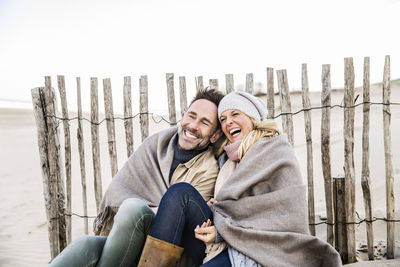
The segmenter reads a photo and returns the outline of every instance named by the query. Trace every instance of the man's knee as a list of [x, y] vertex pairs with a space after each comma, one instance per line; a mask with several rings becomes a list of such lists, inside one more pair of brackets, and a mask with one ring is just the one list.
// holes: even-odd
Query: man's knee
[[185, 195], [189, 195], [196, 192], [197, 190], [190, 184], [185, 182], [181, 182], [173, 185], [168, 189], [166, 195], [170, 198], [175, 198], [184, 197]]
[[136, 225], [137, 222], [146, 218], [151, 218], [155, 216], [153, 212], [144, 201], [136, 198], [129, 198], [124, 201], [121, 205], [114, 219], [114, 223], [120, 226], [124, 226], [123, 225], [127, 226]]

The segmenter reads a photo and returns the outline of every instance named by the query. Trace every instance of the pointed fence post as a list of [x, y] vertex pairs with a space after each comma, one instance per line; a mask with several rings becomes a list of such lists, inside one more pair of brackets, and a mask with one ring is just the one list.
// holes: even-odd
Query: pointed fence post
[[175, 103], [174, 84], [174, 74], [172, 73], [168, 73], [166, 74], [167, 90], [168, 102], [169, 116], [170, 126], [173, 126], [177, 124], [176, 114]]
[[127, 147], [127, 157], [129, 158], [132, 153], [133, 153], [134, 149], [133, 127], [132, 116], [132, 109], [131, 88], [131, 77], [127, 75], [124, 79], [123, 96], [124, 94], [124, 122], [126, 139]]
[[85, 162], [84, 143], [84, 139], [82, 125], [82, 115], [81, 92], [81, 86], [80, 77], [76, 77], [77, 87], [77, 93], [78, 115], [78, 126], [77, 133], [78, 147], [80, 163], [81, 180], [82, 190], [83, 211], [84, 221], [84, 233], [88, 235], [88, 216], [87, 197], [86, 174]]
[[352, 58], [345, 58], [345, 77], [344, 100], [344, 163], [346, 187], [345, 191], [346, 201], [346, 212], [347, 234], [348, 260], [350, 264], [356, 261], [355, 232], [356, 213], [355, 210], [355, 182], [354, 159], [354, 92], [354, 67]]
[[246, 74], [246, 86], [245, 91], [253, 95], [254, 93], [254, 77], [253, 73], [250, 73]]
[[303, 63], [302, 68], [302, 99], [304, 112], [305, 132], [306, 137], [307, 157], [307, 170], [308, 192], [308, 204], [309, 224], [310, 233], [315, 236], [315, 219], [314, 196], [313, 170], [313, 162], [312, 139], [311, 114], [311, 109], [310, 111], [311, 106], [310, 102], [308, 80], [307, 69], [307, 65]]
[[395, 233], [394, 214], [395, 203], [394, 198], [394, 190], [393, 188], [394, 178], [392, 160], [391, 132], [390, 129], [391, 114], [390, 109], [390, 96], [391, 92], [390, 83], [390, 56], [386, 56], [385, 59], [384, 71], [383, 86], [383, 121], [385, 161], [386, 185], [386, 199], [387, 219], [389, 220], [387, 223], [387, 259], [393, 259], [394, 257], [395, 240], [394, 237]]
[[65, 165], [66, 185], [66, 214], [67, 212], [66, 219], [66, 232], [67, 244], [71, 243], [71, 234], [72, 230], [71, 225], [71, 151], [70, 130], [69, 119], [67, 101], [66, 94], [65, 79], [63, 75], [57, 76], [58, 86], [61, 102], [63, 120], [64, 138]]
[[286, 70], [277, 70], [278, 84], [280, 95], [281, 108], [282, 120], [282, 124], [283, 132], [287, 133], [289, 141], [293, 147], [294, 142], [293, 133], [293, 126], [291, 106], [291, 105], [288, 82], [287, 77]]
[[225, 75], [226, 85], [226, 94], [230, 94], [229, 93], [234, 91], [234, 79], [233, 74], [227, 74]]
[[274, 112], [275, 108], [274, 101], [274, 69], [268, 67], [267, 70], [267, 107], [268, 113], [267, 118], [269, 119], [273, 119], [274, 117]]
[[367, 236], [368, 256], [368, 260], [374, 260], [374, 243], [372, 221], [372, 198], [370, 189], [370, 185], [369, 156], [369, 143], [370, 107], [370, 62], [369, 57], [364, 57], [364, 66], [363, 89], [363, 125], [362, 148], [362, 165], [361, 182], [363, 193], [364, 205], [365, 209], [366, 227]]
[[98, 80], [95, 76], [90, 79], [90, 88], [91, 94], [90, 98], [91, 104], [91, 134], [92, 152], [92, 156], [94, 179], [94, 189], [96, 204], [96, 208], [99, 212], [100, 203], [102, 198], [102, 185], [101, 172], [100, 157], [99, 134], [99, 116], [98, 93]]
[[327, 242], [334, 246], [333, 216], [332, 189], [331, 159], [330, 158], [330, 117], [331, 95], [330, 65], [325, 63], [322, 67], [322, 76], [321, 78], [322, 82], [321, 103], [324, 108], [322, 109], [321, 124], [321, 161], [324, 179], [325, 199], [326, 204], [327, 220]]

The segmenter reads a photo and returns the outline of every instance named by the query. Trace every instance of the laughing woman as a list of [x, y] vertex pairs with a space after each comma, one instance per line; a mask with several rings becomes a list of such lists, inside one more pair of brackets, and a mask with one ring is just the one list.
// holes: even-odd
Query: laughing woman
[[306, 189], [302, 182], [297, 162], [286, 135], [280, 135], [275, 123], [265, 121], [266, 109], [261, 100], [245, 92], [234, 92], [225, 96], [219, 104], [218, 113], [222, 129], [227, 139], [227, 143], [223, 148], [225, 152], [220, 158], [221, 169], [215, 185], [214, 199], [206, 203], [200, 195], [191, 185], [184, 183], [177, 184], [169, 188], [162, 199], [150, 233], [148, 237], [138, 266], [173, 266], [178, 261], [183, 249], [196, 265], [209, 266], [341, 266], [340, 256], [329, 244], [308, 234]]

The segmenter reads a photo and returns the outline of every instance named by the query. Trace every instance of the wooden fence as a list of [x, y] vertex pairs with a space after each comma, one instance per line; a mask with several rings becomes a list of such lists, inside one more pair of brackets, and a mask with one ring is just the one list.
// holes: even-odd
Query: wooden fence
[[[45, 77], [45, 86], [32, 89], [33, 106], [37, 125], [39, 149], [43, 179], [45, 202], [51, 253], [53, 259], [71, 240], [71, 151], [69, 117], [64, 76], [57, 76], [59, 95], [61, 100], [62, 118], [58, 115], [55, 90], [52, 88], [51, 77]], [[355, 114], [354, 93], [354, 70], [352, 58], [346, 58], [344, 75], [345, 79], [344, 94], [344, 127], [343, 131], [344, 141], [344, 177], [332, 178], [330, 151], [330, 132], [331, 90], [330, 65], [322, 65], [321, 120], [321, 160], [325, 190], [326, 210], [327, 241], [340, 252], [343, 262], [355, 262], [356, 258], [355, 224], [360, 223], [356, 221], [355, 198], [354, 137], [354, 118]], [[387, 259], [394, 259], [395, 232], [393, 174], [390, 123], [390, 57], [386, 56], [384, 69], [383, 90], [383, 113], [386, 183]], [[362, 177], [361, 182], [364, 197], [366, 231], [368, 244], [368, 258], [374, 260], [373, 234], [372, 225], [374, 218], [372, 213], [369, 168], [369, 149], [370, 73], [369, 58], [365, 57], [364, 62], [363, 93]], [[267, 67], [266, 72], [268, 118], [281, 117], [283, 131], [288, 134], [289, 140], [293, 145], [294, 136], [293, 117], [287, 74], [286, 70], [277, 70], [276, 75], [278, 84], [281, 113], [277, 116], [274, 100], [274, 70]], [[311, 114], [312, 107], [310, 103], [307, 64], [302, 64], [302, 102], [304, 117], [307, 159], [308, 203], [310, 234], [315, 235], [314, 189]], [[99, 119], [98, 78], [90, 78], [91, 126], [91, 139], [93, 166], [94, 194], [97, 210], [103, 193], [101, 179], [99, 133]], [[108, 148], [112, 177], [118, 172], [114, 116], [111, 83], [110, 79], [103, 79], [105, 118], [108, 136]], [[83, 143], [82, 126], [81, 81], [77, 77], [78, 127], [77, 137], [78, 141], [82, 189], [84, 229], [88, 234], [88, 224], [85, 155]], [[131, 77], [125, 77], [123, 89], [124, 105], [124, 122], [128, 157], [133, 153], [134, 141], [133, 136], [131, 86]], [[140, 131], [142, 140], [148, 136], [149, 130], [148, 87], [147, 76], [141, 76], [139, 81], [140, 99]], [[170, 125], [177, 124], [174, 90], [174, 73], [166, 73], [166, 82]], [[187, 110], [186, 87], [186, 77], [179, 77], [180, 111]], [[59, 121], [63, 121], [64, 143], [64, 157], [60, 156]], [[226, 93], [234, 91], [234, 80], [232, 74], [225, 74]], [[246, 92], [254, 93], [253, 74], [246, 74]], [[199, 76], [195, 78], [196, 90], [204, 89], [203, 77]], [[218, 79], [209, 79], [209, 87], [218, 89]]]

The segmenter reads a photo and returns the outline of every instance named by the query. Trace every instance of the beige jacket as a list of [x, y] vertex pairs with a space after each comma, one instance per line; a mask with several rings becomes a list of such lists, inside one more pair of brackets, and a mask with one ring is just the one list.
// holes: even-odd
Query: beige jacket
[[185, 182], [191, 184], [203, 197], [206, 202], [213, 196], [214, 188], [219, 169], [218, 168], [218, 164], [215, 158], [211, 146], [208, 150], [196, 156], [184, 164], [179, 164], [175, 170], [172, 176], [171, 181], [169, 187], [173, 184], [181, 182]]

